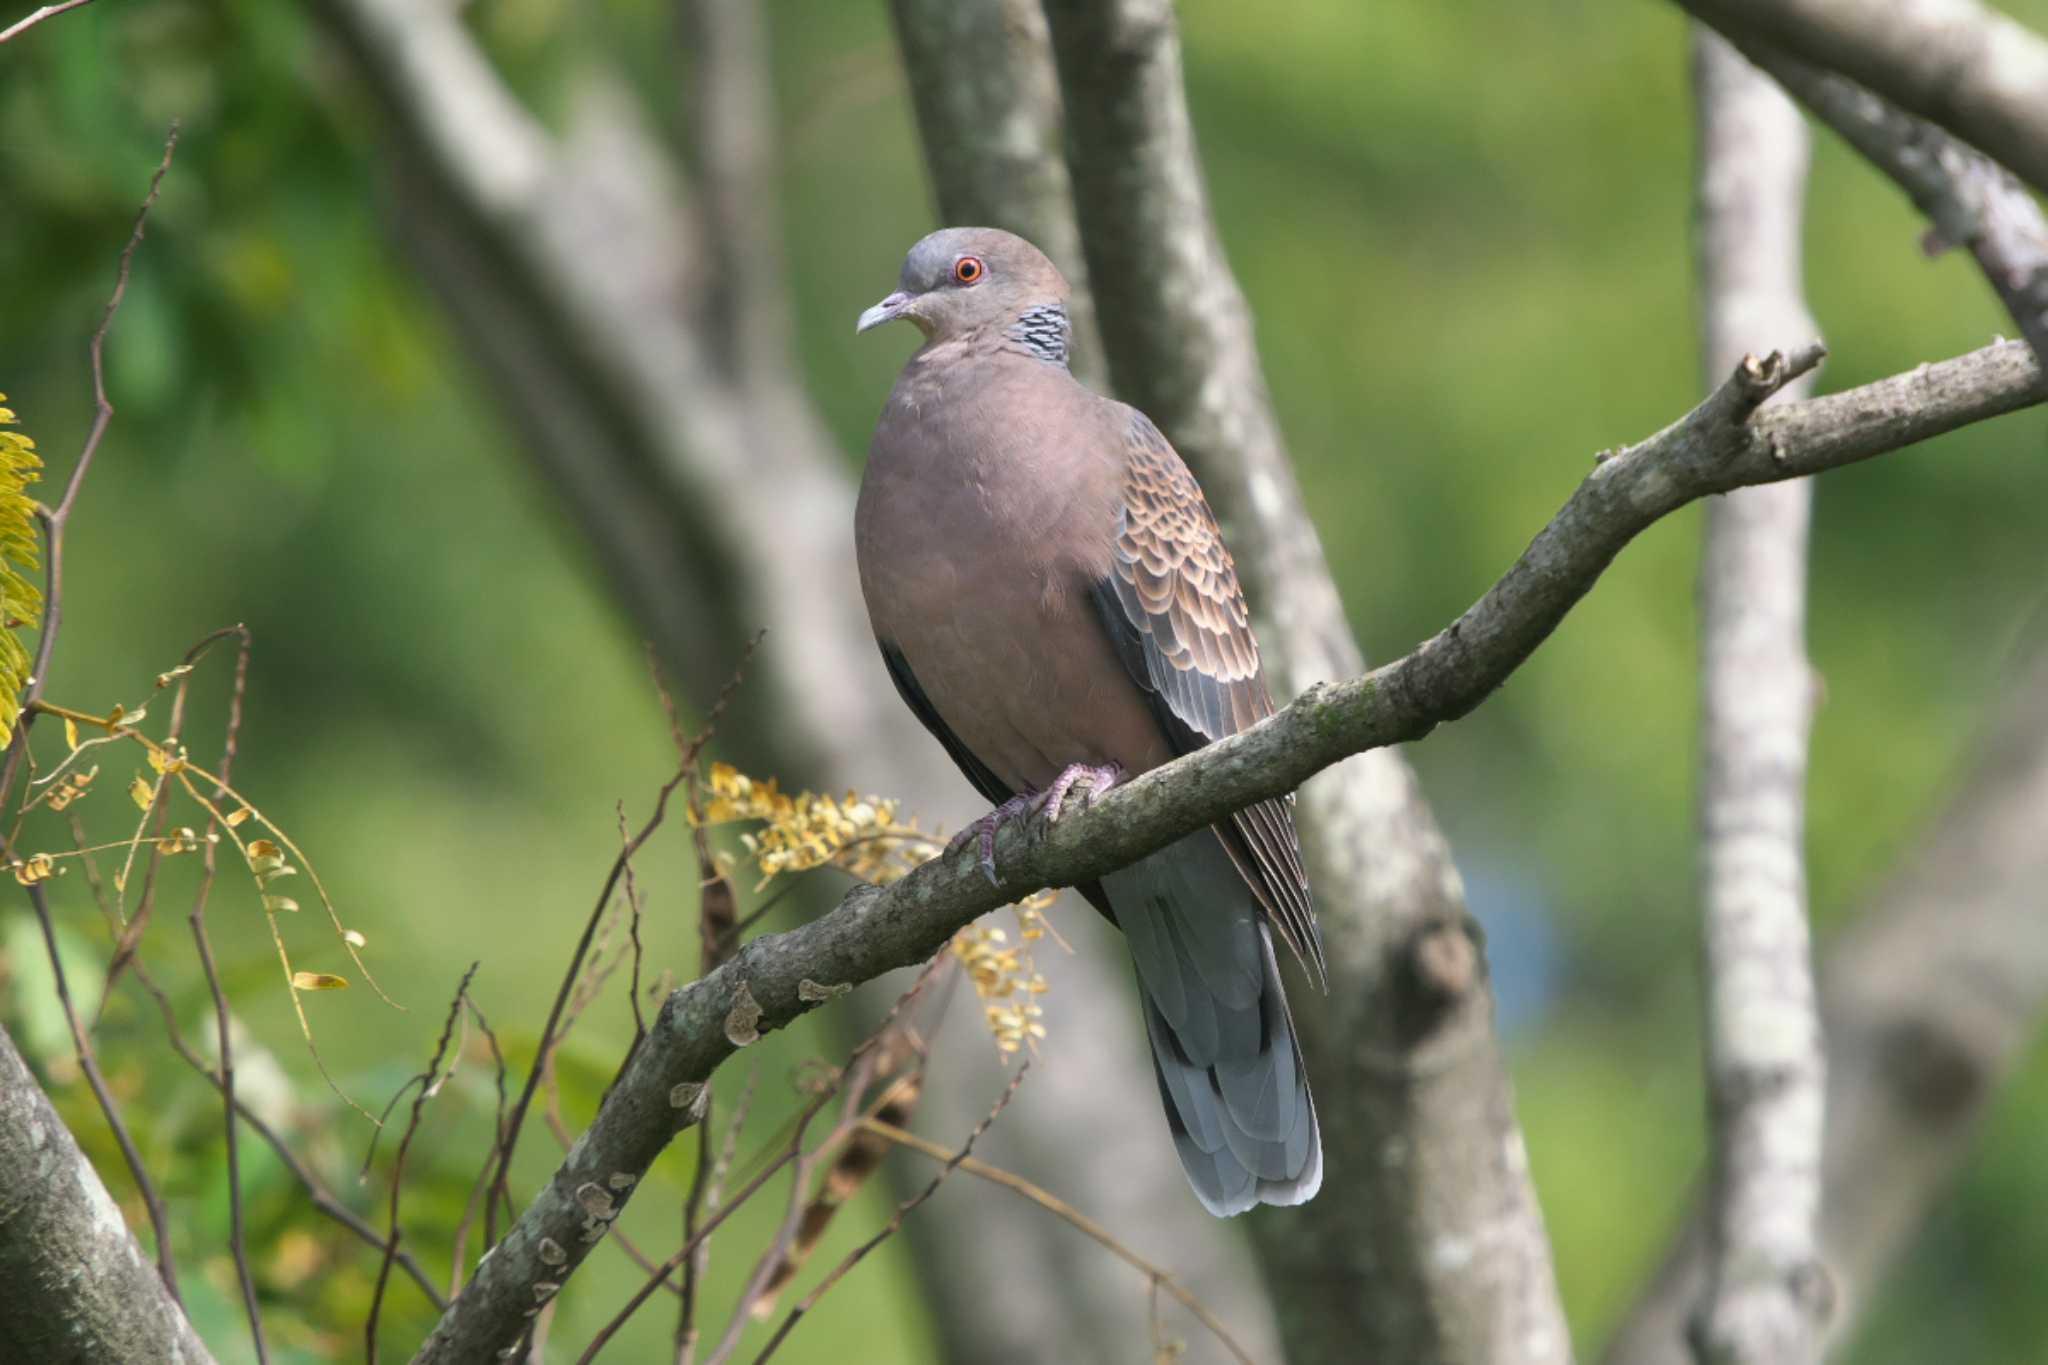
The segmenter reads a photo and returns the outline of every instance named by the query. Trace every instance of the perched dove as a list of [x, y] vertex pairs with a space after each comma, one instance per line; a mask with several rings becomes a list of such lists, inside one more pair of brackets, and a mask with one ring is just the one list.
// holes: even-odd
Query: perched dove
[[[1053, 820], [1076, 787], [1090, 794], [1252, 724], [1273, 710], [1231, 558], [1194, 477], [1151, 421], [1131, 407], [1090, 392], [1068, 370], [1067, 281], [1032, 244], [1000, 230], [955, 227], [928, 235], [908, 252], [897, 290], [860, 316], [858, 332], [905, 318], [926, 337], [899, 377], [878, 422], [858, 500], [856, 538], [862, 588], [881, 651], [901, 696], [995, 810], [964, 833], [992, 880], [995, 823], [1036, 810]], [[1269, 800], [1078, 890], [1122, 929], [1133, 953], [1163, 1104], [1184, 1169], [1203, 1206], [1218, 1216], [1313, 1197], [1323, 1174], [1317, 1122], [1272, 947], [1272, 930], [1320, 972], [1321, 950], [1288, 803]]]

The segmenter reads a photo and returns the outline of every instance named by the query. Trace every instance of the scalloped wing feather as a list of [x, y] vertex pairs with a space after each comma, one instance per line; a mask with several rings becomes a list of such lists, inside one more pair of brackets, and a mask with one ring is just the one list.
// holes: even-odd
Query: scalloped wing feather
[[[1096, 605], [1128, 671], [1140, 686], [1177, 751], [1185, 753], [1252, 725], [1274, 712], [1235, 568], [1214, 516], [1190, 471], [1150, 419], [1132, 409], [1129, 427], [1129, 461], [1108, 579], [1095, 590]], [[1261, 802], [1234, 816], [1223, 842], [1281, 936], [1300, 959], [1322, 976], [1323, 956], [1288, 798]]]

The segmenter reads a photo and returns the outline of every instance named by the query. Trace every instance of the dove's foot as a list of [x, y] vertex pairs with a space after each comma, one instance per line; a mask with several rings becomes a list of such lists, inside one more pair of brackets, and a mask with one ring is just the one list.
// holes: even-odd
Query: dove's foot
[[996, 871], [994, 848], [996, 832], [1003, 822], [1025, 815], [1034, 809], [1039, 799], [1033, 792], [1014, 796], [964, 828], [948, 843], [945, 853], [948, 857], [971, 844], [977, 846], [977, 864], [992, 886], [1001, 886], [1001, 880]]
[[1045, 828], [1061, 818], [1068, 797], [1079, 787], [1082, 792], [1082, 809], [1086, 808], [1123, 778], [1124, 770], [1121, 764], [1113, 762], [1104, 765], [1070, 764], [1061, 772], [1036, 801]]

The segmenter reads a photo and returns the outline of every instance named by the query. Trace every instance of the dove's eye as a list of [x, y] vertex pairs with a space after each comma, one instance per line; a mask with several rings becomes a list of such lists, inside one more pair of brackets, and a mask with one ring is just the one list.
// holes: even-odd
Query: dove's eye
[[953, 269], [953, 275], [956, 282], [962, 285], [972, 285], [981, 280], [985, 273], [985, 267], [980, 258], [970, 255], [958, 258]]

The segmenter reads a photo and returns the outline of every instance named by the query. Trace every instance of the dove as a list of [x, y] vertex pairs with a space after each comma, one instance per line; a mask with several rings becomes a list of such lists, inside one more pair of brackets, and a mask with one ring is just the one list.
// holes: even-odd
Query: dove
[[[1053, 820], [1119, 782], [1253, 724], [1274, 712], [1234, 564], [1196, 479], [1157, 427], [1137, 409], [1089, 390], [1069, 370], [1068, 282], [1029, 241], [993, 228], [948, 228], [922, 238], [906, 255], [896, 290], [859, 316], [857, 333], [901, 319], [923, 334], [880, 413], [859, 491], [855, 531], [861, 588], [880, 650], [900, 696], [994, 809], [955, 840], [995, 882], [994, 833], [1001, 820]], [[1320, 975], [1323, 956], [1288, 800], [1266, 800], [1077, 890], [1121, 929], [1132, 956], [1163, 1107], [1179, 1158], [1198, 1200], [1217, 1217], [1311, 1199], [1322, 1179], [1317, 1119], [1274, 952], [1274, 936]]]

